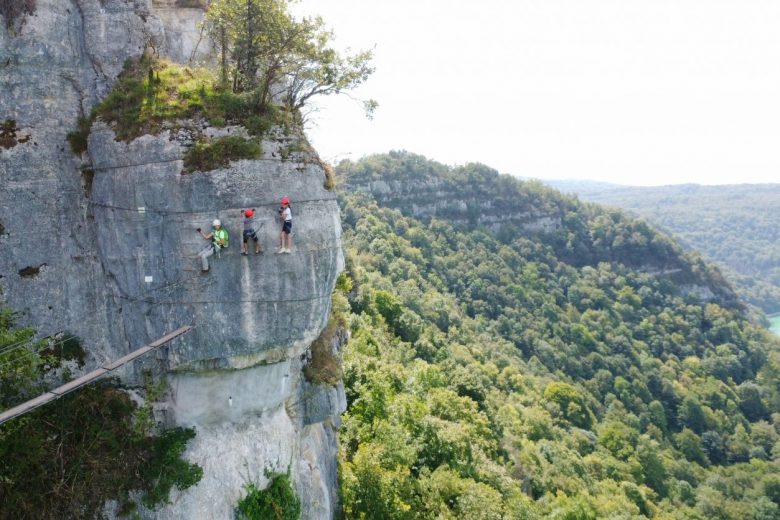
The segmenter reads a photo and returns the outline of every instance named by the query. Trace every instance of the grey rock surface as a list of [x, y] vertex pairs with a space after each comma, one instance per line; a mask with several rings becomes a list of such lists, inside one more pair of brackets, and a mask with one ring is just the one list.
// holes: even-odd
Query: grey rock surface
[[306, 500], [302, 501], [301, 519], [314, 519], [329, 518], [338, 508], [338, 502], [337, 487], [329, 486], [328, 482], [337, 482], [337, 454], [336, 431], [333, 425], [326, 422], [311, 425], [306, 427], [303, 432], [298, 468], [299, 491], [307, 494]]
[[[189, 5], [196, 6], [199, 2], [178, 2], [174, 0], [152, 0], [152, 6], [155, 14], [159, 19], [164, 29], [164, 54], [175, 62], [198, 65], [212, 61], [210, 53], [212, 47], [200, 25], [204, 17], [204, 9], [199, 7], [181, 7], [181, 5]], [[203, 0], [201, 4], [205, 6], [207, 2]]]
[[[97, 0], [38, 0], [36, 14], [26, 18], [15, 36], [0, 28], [0, 93], [0, 121], [14, 120], [19, 128], [32, 138], [27, 142], [0, 152], [0, 221], [4, 229], [0, 244], [4, 252], [0, 257], [0, 288], [8, 305], [25, 313], [23, 320], [34, 324], [43, 336], [66, 329], [94, 347], [90, 353], [96, 362], [105, 361], [110, 346], [128, 344], [112, 327], [113, 309], [104, 290], [106, 281], [96, 247], [96, 228], [88, 203], [88, 179], [81, 172], [82, 160], [73, 155], [65, 138], [67, 132], [74, 128], [77, 117], [88, 111], [105, 92], [120, 70], [126, 57], [140, 54], [149, 35], [158, 29], [154, 24], [145, 25], [138, 10], [126, 2], [107, 0], [102, 4]], [[39, 274], [25, 277], [22, 273], [26, 267], [41, 267]]]
[[[151, 48], [180, 62], [193, 52], [197, 30], [191, 24], [203, 13], [196, 9], [180, 9], [167, 0], [37, 0], [37, 10], [11, 36], [0, 19], [0, 121], [13, 120], [27, 141], [0, 150], [0, 291], [4, 303], [23, 312], [22, 323], [34, 325], [42, 336], [68, 330], [88, 348], [89, 367], [123, 355], [181, 325], [195, 324], [194, 331], [124, 370], [125, 382], [135, 384], [144, 368], [168, 369], [169, 398], [155, 408], [166, 422], [195, 427], [198, 433], [185, 455], [205, 468], [203, 481], [194, 488], [178, 494], [166, 509], [144, 512], [146, 518], [230, 519], [245, 482], [266, 485], [265, 470], [291, 471], [310, 518], [332, 518], [336, 490], [334, 421], [319, 404], [314, 419], [301, 396], [330, 403], [319, 388], [305, 395], [300, 358], [327, 322], [334, 280], [343, 266], [340, 219], [334, 195], [323, 188], [323, 168], [299, 154], [280, 162], [279, 151], [293, 136], [265, 141], [262, 160], [239, 161], [222, 170], [181, 175], [183, 147], [192, 142], [184, 135], [143, 136], [129, 143], [116, 142], [109, 126], [96, 123], [90, 136], [88, 153], [79, 158], [71, 152], [65, 134], [110, 90], [125, 61]], [[201, 275], [196, 255], [206, 244], [194, 228], [208, 228], [212, 218], [221, 218], [231, 235], [231, 248], [211, 259], [211, 273]], [[277, 204], [281, 196], [291, 196], [294, 221], [293, 252], [274, 255], [278, 240]], [[256, 224], [265, 254], [241, 257], [241, 208], [257, 208]], [[328, 472], [299, 471], [304, 460], [314, 461]], [[336, 401], [329, 409], [337, 414], [340, 407]]]
[[[323, 188], [324, 173], [317, 163], [283, 161], [272, 156], [273, 143], [266, 143], [267, 153], [259, 160], [239, 160], [226, 169], [182, 175], [182, 147], [165, 132], [157, 136], [146, 135], [127, 144], [115, 141], [113, 132], [104, 124], [95, 124], [89, 139], [89, 152], [93, 161], [92, 204], [96, 222], [99, 255], [110, 278], [114, 299], [123, 309], [121, 321], [127, 336], [146, 342], [173, 328], [190, 323], [198, 325], [183, 346], [169, 350], [169, 368], [188, 369], [243, 368], [300, 354], [309, 346], [326, 324], [334, 282], [343, 265], [339, 213], [334, 194]], [[201, 274], [197, 253], [208, 245], [195, 228], [211, 229], [212, 219], [220, 219], [231, 236], [231, 246], [210, 259], [211, 272]], [[280, 226], [277, 210], [280, 197], [291, 196], [294, 219], [292, 254], [275, 254]], [[256, 208], [255, 225], [264, 251], [263, 255], [240, 256], [242, 229], [241, 209]]]

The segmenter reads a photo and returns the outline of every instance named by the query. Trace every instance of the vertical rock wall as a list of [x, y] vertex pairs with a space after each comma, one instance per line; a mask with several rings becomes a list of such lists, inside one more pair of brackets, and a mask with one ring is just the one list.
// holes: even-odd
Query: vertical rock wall
[[[183, 148], [167, 134], [143, 136], [130, 143], [115, 142], [111, 128], [97, 123], [90, 134], [88, 153], [79, 158], [72, 153], [65, 135], [109, 91], [127, 58], [139, 56], [148, 45], [180, 61], [193, 57], [198, 34], [193, 22], [203, 13], [154, 0], [37, 0], [37, 11], [23, 20], [13, 34], [0, 28], [0, 121], [14, 121], [19, 139], [11, 146], [0, 145], [0, 287], [5, 303], [24, 312], [23, 321], [35, 325], [43, 335], [66, 330], [80, 337], [88, 348], [92, 365], [120, 356], [183, 324], [195, 324], [194, 331], [157, 354], [127, 369], [123, 377], [132, 384], [143, 367], [167, 368], [170, 392], [158, 411], [167, 423], [196, 427], [197, 433], [185, 456], [204, 467], [204, 480], [195, 488], [176, 494], [164, 510], [143, 512], [146, 518], [231, 518], [244, 483], [266, 484], [265, 470], [290, 471], [300, 491], [306, 518], [331, 518], [335, 501], [335, 424], [343, 406], [343, 391], [309, 386], [301, 379], [302, 358], [327, 321], [331, 292], [343, 264], [338, 207], [332, 193], [323, 188], [324, 172], [311, 157], [298, 156], [289, 161], [278, 160], [279, 140], [264, 141], [261, 160], [236, 162], [219, 171], [181, 175]], [[231, 235], [231, 248], [211, 260], [211, 273], [201, 275], [196, 253], [206, 245], [194, 228], [207, 228], [213, 218], [221, 218]], [[278, 241], [277, 203], [281, 195], [292, 198], [295, 234], [292, 255], [273, 255]], [[240, 256], [241, 208], [257, 208], [256, 223], [265, 252], [262, 256]], [[309, 401], [319, 403], [313, 413]]]

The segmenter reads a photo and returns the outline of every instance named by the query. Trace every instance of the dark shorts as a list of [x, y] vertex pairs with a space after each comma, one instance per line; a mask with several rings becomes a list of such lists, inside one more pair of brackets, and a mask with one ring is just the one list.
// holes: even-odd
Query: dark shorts
[[282, 228], [282, 232], [287, 233], [285, 234], [290, 234], [292, 229], [292, 222], [290, 221], [285, 221]]
[[252, 229], [248, 229], [250, 230], [244, 230], [243, 233], [243, 243], [247, 243], [250, 238], [257, 242], [258, 238], [255, 231]]

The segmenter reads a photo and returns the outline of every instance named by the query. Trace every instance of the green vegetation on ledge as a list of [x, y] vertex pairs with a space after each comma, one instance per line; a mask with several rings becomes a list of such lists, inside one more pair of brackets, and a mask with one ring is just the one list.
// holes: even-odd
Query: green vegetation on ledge
[[[156, 134], [166, 129], [177, 130], [183, 127], [194, 137], [193, 149], [186, 157], [186, 171], [213, 169], [239, 158], [256, 158], [259, 153], [248, 141], [260, 143], [270, 128], [279, 127], [285, 136], [295, 135], [295, 139], [280, 149], [281, 160], [287, 160], [296, 152], [306, 152], [297, 159], [322, 164], [325, 171], [324, 187], [331, 190], [334, 185], [332, 170], [323, 163], [307, 142], [303, 131], [304, 121], [311, 112], [305, 109], [313, 98], [341, 93], [354, 89], [367, 80], [374, 70], [370, 65], [372, 50], [345, 55], [331, 47], [334, 35], [319, 17], [297, 19], [290, 11], [291, 0], [214, 0], [210, 1], [178, 0], [182, 6], [202, 7], [208, 4], [203, 27], [219, 54], [218, 78], [215, 69], [186, 67], [147, 57], [128, 60], [112, 91], [90, 113], [79, 119], [76, 129], [66, 135], [72, 150], [79, 155], [87, 150], [89, 132], [94, 121], [99, 119], [111, 125], [118, 140], [129, 141], [145, 134]], [[247, 129], [251, 137], [241, 142], [235, 139], [210, 141], [205, 135], [203, 121], [213, 127], [240, 125]], [[368, 116], [377, 108], [376, 100], [364, 100], [364, 107]]]
[[250, 483], [245, 486], [247, 495], [239, 501], [237, 519], [242, 520], [300, 520], [301, 506], [300, 499], [295, 491], [288, 474], [266, 474], [272, 480], [264, 490], [258, 489], [254, 483]]
[[214, 74], [207, 69], [186, 67], [165, 61], [144, 58], [139, 60], [128, 60], [114, 88], [104, 100], [94, 108], [89, 118], [81, 120], [77, 130], [67, 135], [74, 152], [80, 153], [86, 150], [86, 137], [93, 121], [99, 119], [111, 125], [119, 140], [129, 141], [145, 134], [156, 134], [166, 128], [175, 128], [187, 119], [204, 118], [211, 126], [242, 125], [258, 140], [274, 125], [292, 125], [292, 120], [285, 112], [271, 107], [262, 111], [250, 93], [235, 93], [217, 88]]
[[228, 166], [230, 161], [242, 159], [254, 159], [261, 156], [262, 150], [259, 143], [240, 136], [227, 136], [208, 141], [202, 141], [195, 143], [184, 155], [184, 165], [186, 171], [207, 171]]
[[[343, 347], [344, 379], [348, 405], [339, 434], [340, 487], [346, 518], [592, 519], [769, 520], [780, 516], [780, 343], [746, 319], [740, 306], [727, 307], [682, 290], [662, 273], [640, 269], [641, 242], [631, 237], [639, 228], [629, 218], [545, 192], [541, 201], [530, 195], [527, 204], [567, 207], [563, 228], [549, 233], [489, 233], [482, 227], [432, 218], [423, 222], [377, 205], [369, 196], [357, 194], [342, 197], [349, 283], [339, 285], [350, 304], [351, 340]], [[717, 293], [717, 279], [706, 276], [677, 249], [659, 248], [661, 254]], [[401, 211], [438, 201], [411, 198], [396, 201]], [[635, 240], [637, 251], [618, 255], [609, 246]], [[500, 191], [464, 181], [463, 192]], [[664, 240], [651, 229], [642, 232], [648, 244]], [[399, 162], [374, 160], [397, 168], [393, 180], [404, 180]], [[501, 182], [521, 191], [526, 184], [502, 177]], [[417, 158], [415, 169], [429, 172], [432, 166]], [[402, 188], [413, 194], [417, 185], [410, 179]], [[370, 168], [359, 163], [350, 168]]]

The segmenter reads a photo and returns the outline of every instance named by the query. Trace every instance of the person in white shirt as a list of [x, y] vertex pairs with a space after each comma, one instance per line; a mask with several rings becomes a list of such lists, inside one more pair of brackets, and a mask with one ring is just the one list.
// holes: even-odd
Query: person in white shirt
[[277, 253], [284, 253], [288, 254], [291, 253], [291, 241], [292, 219], [292, 215], [290, 205], [289, 197], [284, 197], [281, 201], [281, 206], [279, 210], [279, 214], [283, 222], [282, 229], [280, 235], [280, 247]]

